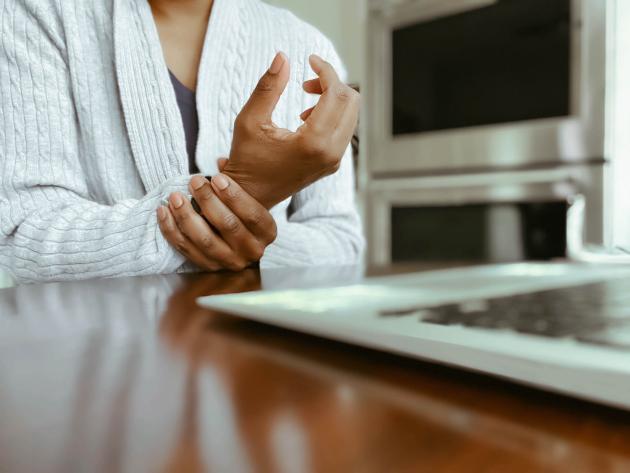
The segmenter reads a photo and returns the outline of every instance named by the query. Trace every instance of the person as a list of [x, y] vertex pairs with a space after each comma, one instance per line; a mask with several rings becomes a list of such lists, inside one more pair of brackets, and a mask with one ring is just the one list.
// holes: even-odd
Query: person
[[258, 263], [263, 267], [355, 264], [364, 247], [360, 221], [354, 202], [354, 179], [349, 143], [357, 121], [360, 97], [346, 85], [343, 67], [332, 45], [322, 34], [287, 11], [253, 0], [5, 0], [0, 11], [0, 265], [19, 282], [49, 281], [193, 271], [239, 270]]

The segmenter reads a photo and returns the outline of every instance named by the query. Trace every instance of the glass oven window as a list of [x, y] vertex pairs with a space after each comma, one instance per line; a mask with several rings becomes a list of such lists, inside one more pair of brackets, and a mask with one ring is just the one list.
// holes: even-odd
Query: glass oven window
[[490, 6], [403, 27], [393, 32], [393, 134], [399, 135], [570, 115], [571, 0], [499, 0]]
[[566, 257], [566, 220], [568, 205], [566, 201], [495, 203], [441, 206], [394, 207], [391, 213], [391, 226], [392, 260], [396, 262], [417, 261], [504, 262], [530, 260], [548, 260]]

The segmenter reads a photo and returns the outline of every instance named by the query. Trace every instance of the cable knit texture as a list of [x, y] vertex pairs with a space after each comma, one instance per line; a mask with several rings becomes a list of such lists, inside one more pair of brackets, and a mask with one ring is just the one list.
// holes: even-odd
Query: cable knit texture
[[[190, 270], [190, 266], [164, 239], [157, 224], [155, 210], [170, 193], [177, 190], [188, 194], [188, 168], [184, 132], [151, 10], [146, 0], [0, 0], [0, 265], [21, 282], [167, 273]], [[292, 65], [291, 81], [273, 116], [279, 126], [295, 130], [300, 124], [299, 114], [316, 101], [301, 90], [301, 82], [314, 76], [308, 65], [308, 56], [316, 52], [344, 71], [332, 44], [317, 31], [288, 12], [254, 0], [215, 0], [200, 67], [197, 94], [200, 128], [196, 163], [204, 174], [217, 173], [216, 158], [229, 154], [234, 119], [278, 50], [286, 52]], [[364, 244], [354, 201], [352, 160], [348, 151], [338, 174], [321, 180], [272, 210], [278, 225], [278, 240], [266, 250], [261, 266], [352, 264], [358, 261]]]

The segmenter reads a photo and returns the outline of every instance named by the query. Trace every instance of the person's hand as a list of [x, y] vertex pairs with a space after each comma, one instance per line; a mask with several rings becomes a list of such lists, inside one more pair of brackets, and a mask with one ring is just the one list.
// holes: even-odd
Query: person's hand
[[158, 208], [158, 219], [160, 228], [167, 241], [190, 261], [202, 269], [209, 271], [227, 270], [240, 271], [261, 259], [267, 246], [275, 240], [277, 233], [275, 221], [267, 209], [260, 204], [227, 175], [219, 174], [209, 181], [201, 176], [195, 176], [191, 179], [189, 189], [201, 209], [201, 215], [194, 210], [190, 201], [182, 193], [173, 193], [169, 198], [169, 205]]
[[336, 172], [353, 135], [357, 123], [359, 110], [359, 94], [341, 81], [332, 66], [316, 55], [311, 56], [310, 65], [319, 78], [304, 83], [305, 92], [322, 95], [316, 106], [302, 113], [303, 125], [294, 133], [276, 126], [272, 121], [272, 114], [289, 80], [289, 62], [281, 52], [275, 58], [270, 68], [261, 79], [249, 100], [236, 119], [230, 158], [224, 168], [224, 173], [240, 184], [251, 196], [266, 207], [270, 208], [321, 178]]

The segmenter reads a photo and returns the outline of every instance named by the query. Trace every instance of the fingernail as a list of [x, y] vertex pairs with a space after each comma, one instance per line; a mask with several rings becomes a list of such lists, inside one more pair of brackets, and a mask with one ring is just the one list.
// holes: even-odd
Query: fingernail
[[178, 194], [173, 194], [171, 198], [171, 202], [175, 209], [178, 209], [183, 206], [183, 202], [184, 204], [182, 197]]
[[228, 188], [230, 184], [228, 179], [223, 175], [221, 174], [217, 174], [217, 175], [213, 177], [211, 182], [220, 190], [222, 191]]
[[270, 73], [274, 75], [279, 73], [282, 68], [283, 65], [285, 60], [284, 54], [280, 52], [278, 52], [275, 57], [269, 69], [269, 73]]
[[166, 209], [162, 206], [157, 209], [157, 214], [159, 222], [160, 221], [163, 221], [167, 218]]
[[202, 188], [206, 182], [206, 181], [207, 180], [200, 176], [194, 176], [191, 180], [191, 186], [194, 190], [198, 190]]

